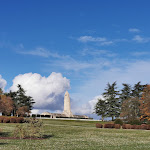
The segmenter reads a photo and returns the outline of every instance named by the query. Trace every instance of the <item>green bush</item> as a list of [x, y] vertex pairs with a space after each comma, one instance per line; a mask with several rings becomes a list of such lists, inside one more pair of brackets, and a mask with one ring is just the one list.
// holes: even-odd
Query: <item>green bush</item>
[[122, 126], [123, 125], [123, 121], [120, 119], [116, 119], [114, 123], [115, 124], [120, 124]]
[[141, 124], [140, 120], [136, 119], [134, 120], [132, 120], [128, 122], [129, 124], [134, 125], [141, 125]]

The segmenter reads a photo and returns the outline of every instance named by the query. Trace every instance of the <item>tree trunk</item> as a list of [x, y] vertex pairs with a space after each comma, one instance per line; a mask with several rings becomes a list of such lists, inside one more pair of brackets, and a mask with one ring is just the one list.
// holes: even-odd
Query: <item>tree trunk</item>
[[102, 121], [104, 121], [104, 117], [102, 115]]

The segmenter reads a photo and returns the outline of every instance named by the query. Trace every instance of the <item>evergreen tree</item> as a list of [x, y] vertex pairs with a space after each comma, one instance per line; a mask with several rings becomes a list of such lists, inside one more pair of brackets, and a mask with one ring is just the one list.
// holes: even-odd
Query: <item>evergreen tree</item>
[[144, 89], [144, 87], [147, 85], [141, 85], [141, 82], [138, 82], [138, 83], [134, 85], [132, 92], [131, 96], [132, 94], [132, 97], [140, 98], [139, 99], [142, 97], [142, 93]]
[[35, 103], [32, 97], [30, 96], [26, 96], [26, 92], [25, 91], [22, 87], [22, 86], [18, 84], [17, 88], [18, 86], [18, 88], [17, 92], [12, 92], [10, 91], [7, 95], [11, 97], [14, 102], [14, 106], [13, 115], [15, 115], [18, 109], [19, 111], [21, 108], [25, 108], [27, 109], [23, 109], [21, 110], [26, 110], [27, 113], [31, 112], [29, 111], [32, 110], [33, 106], [34, 102]]
[[106, 110], [107, 106], [106, 108], [106, 102], [104, 100], [100, 99], [98, 99], [98, 102], [96, 104], [94, 109], [96, 114], [99, 116], [101, 116], [103, 122], [104, 118], [105, 116], [106, 118], [107, 112], [107, 108]]
[[33, 106], [34, 102], [35, 103], [32, 97], [30, 96], [26, 96], [26, 94], [25, 90], [21, 87], [22, 86], [18, 84], [17, 88], [18, 86], [18, 90], [16, 96], [16, 100], [18, 107], [20, 107], [27, 106], [29, 110], [32, 110]]
[[112, 85], [108, 83], [104, 93], [103, 92], [103, 96], [106, 102], [107, 110], [107, 115], [108, 117], [112, 117], [112, 120], [114, 120], [114, 117], [118, 117], [120, 113], [120, 104], [118, 96], [119, 95], [119, 91], [117, 91], [116, 83], [115, 81]]
[[141, 99], [142, 93], [143, 93], [144, 85], [141, 85], [141, 82], [138, 82], [138, 83], [134, 85], [133, 89], [131, 91], [131, 86], [127, 84], [123, 84], [124, 88], [122, 89], [122, 93], [120, 94], [120, 98], [122, 101], [121, 114], [119, 115], [125, 119], [129, 120], [138, 119], [136, 118], [140, 117], [140, 104], [139, 100]]
[[131, 90], [132, 90], [130, 85], [128, 84], [123, 83], [122, 86], [123, 84], [123, 89], [121, 91], [120, 97], [119, 98], [121, 102], [122, 104], [124, 100], [131, 98]]

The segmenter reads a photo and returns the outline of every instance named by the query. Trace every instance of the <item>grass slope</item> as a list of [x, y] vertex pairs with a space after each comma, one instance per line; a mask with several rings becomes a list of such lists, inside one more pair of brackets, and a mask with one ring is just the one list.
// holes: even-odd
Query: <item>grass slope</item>
[[[44, 134], [49, 135], [49, 138], [42, 140], [32, 140], [28, 139], [24, 140], [6, 140], [0, 139], [0, 149], [5, 150], [11, 150], [9, 149], [16, 150], [142, 150], [149, 150], [150, 148], [150, 131], [144, 130], [127, 130], [119, 129], [121, 130], [115, 129], [99, 129], [95, 128], [95, 123], [97, 122], [87, 121], [79, 121], [57, 120], [43, 120], [44, 122]], [[2, 124], [1, 122], [0, 127], [3, 132], [0, 136], [12, 136], [12, 132], [17, 124]]]

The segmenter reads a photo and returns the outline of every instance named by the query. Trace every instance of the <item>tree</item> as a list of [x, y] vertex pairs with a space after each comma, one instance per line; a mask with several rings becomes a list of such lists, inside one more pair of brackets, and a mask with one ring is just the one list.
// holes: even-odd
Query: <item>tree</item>
[[96, 104], [94, 109], [96, 114], [99, 116], [101, 115], [102, 121], [104, 120], [104, 117], [106, 117], [106, 102], [104, 100], [100, 99], [98, 99], [98, 102]]
[[16, 96], [16, 100], [18, 104], [19, 107], [26, 106], [28, 106], [29, 110], [32, 110], [33, 106], [34, 102], [35, 103], [32, 97], [30, 96], [26, 96], [26, 92], [25, 91], [22, 87], [22, 86], [18, 84], [17, 88], [18, 87], [17, 95]]
[[[14, 106], [13, 115], [17, 114], [17, 112], [22, 112], [24, 110], [25, 112], [24, 113], [30, 112], [30, 110], [32, 110], [34, 102], [35, 103], [32, 97], [30, 96], [26, 96], [26, 92], [22, 87], [22, 86], [18, 84], [18, 90], [15, 92], [11, 92], [11, 91], [6, 95], [10, 95], [8, 96], [12, 97], [12, 99], [14, 102]], [[24, 109], [25, 108], [27, 109]]]
[[123, 89], [121, 91], [120, 97], [119, 98], [122, 104], [123, 102], [123, 101], [128, 99], [131, 98], [131, 86], [128, 84], [123, 83], [122, 86], [123, 84]]
[[0, 98], [0, 112], [2, 112], [2, 115], [11, 115], [11, 113], [13, 109], [13, 102], [11, 98], [5, 95], [1, 95]]
[[119, 91], [117, 91], [116, 82], [115, 82], [113, 83], [112, 84], [112, 85], [108, 83], [104, 93], [103, 92], [103, 96], [106, 102], [107, 110], [107, 115], [108, 117], [112, 117], [112, 120], [114, 120], [114, 117], [118, 117], [120, 113], [120, 104], [118, 96], [119, 95]]
[[139, 107], [139, 99], [137, 98], [131, 97], [133, 98], [129, 98], [123, 101], [121, 108], [120, 118], [121, 117], [122, 117], [127, 120], [129, 121], [132, 120], [137, 119], [137, 117], [138, 117], [140, 112]]
[[15, 116], [18, 106], [18, 104], [16, 98], [17, 92], [14, 92], [10, 91], [10, 92], [6, 94], [8, 96], [12, 98], [13, 102], [13, 111], [12, 112], [13, 116]]
[[16, 113], [19, 115], [17, 116], [22, 116], [23, 117], [27, 115], [29, 115], [30, 111], [28, 107], [29, 106], [21, 106], [23, 107], [19, 107]]
[[131, 96], [134, 97], [136, 97], [140, 99], [142, 95], [142, 93], [144, 89], [144, 87], [147, 85], [141, 85], [141, 82], [138, 82], [138, 83], [134, 85]]
[[140, 103], [140, 107], [141, 115], [141, 119], [146, 119], [150, 120], [150, 85], [146, 85], [143, 91], [142, 98], [141, 96]]
[[0, 95], [4, 94], [3, 93], [3, 91], [0, 87]]

